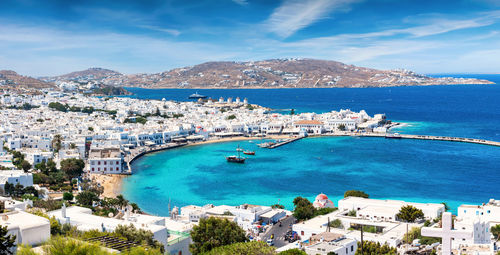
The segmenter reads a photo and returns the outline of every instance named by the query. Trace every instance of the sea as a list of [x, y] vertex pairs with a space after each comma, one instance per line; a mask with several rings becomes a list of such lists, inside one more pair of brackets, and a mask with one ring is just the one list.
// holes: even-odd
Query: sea
[[[454, 213], [460, 204], [482, 204], [492, 198], [500, 199], [500, 147], [452, 142], [360, 137], [325, 137], [304, 139], [272, 150], [262, 149], [256, 145], [260, 140], [221, 143], [187, 147], [154, 153], [143, 156], [132, 164], [134, 174], [123, 181], [122, 192], [126, 198], [138, 204], [145, 212], [156, 215], [167, 216], [169, 207], [191, 205], [239, 205], [244, 203], [263, 205], [281, 204], [292, 211], [294, 197], [301, 196], [314, 200], [317, 194], [324, 193], [336, 204], [347, 190], [355, 189], [365, 191], [371, 198], [384, 199], [396, 199], [414, 202], [447, 203]], [[478, 138], [500, 141], [500, 75], [471, 74], [447, 75], [434, 76], [472, 77], [485, 79], [498, 83], [493, 85], [410, 86], [377, 88], [245, 89], [155, 89], [127, 88], [137, 98], [146, 99], [188, 101], [187, 97], [196, 92], [216, 99], [220, 97], [247, 98], [250, 103], [269, 107], [284, 114], [289, 114], [291, 108], [296, 112], [313, 112], [320, 113], [343, 109], [364, 110], [370, 115], [384, 112], [389, 120], [406, 123], [394, 131], [407, 134], [422, 134]], [[248, 156], [247, 162], [243, 165], [226, 163], [224, 156], [234, 154], [237, 146], [256, 151], [256, 156]]]

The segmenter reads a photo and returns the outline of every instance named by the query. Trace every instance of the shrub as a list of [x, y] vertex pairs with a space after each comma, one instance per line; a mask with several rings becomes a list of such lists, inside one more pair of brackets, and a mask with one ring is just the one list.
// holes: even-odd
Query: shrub
[[352, 197], [356, 197], [369, 198], [369, 195], [363, 191], [355, 190], [349, 190], [344, 193], [344, 198], [352, 196]]

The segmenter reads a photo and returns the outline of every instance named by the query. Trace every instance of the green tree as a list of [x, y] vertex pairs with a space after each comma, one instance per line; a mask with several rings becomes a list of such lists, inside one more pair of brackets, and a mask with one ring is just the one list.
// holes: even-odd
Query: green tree
[[164, 253], [164, 248], [163, 244], [158, 241], [154, 239], [154, 235], [151, 231], [142, 229], [138, 229], [132, 224], [128, 225], [118, 225], [113, 232], [114, 234], [124, 238], [131, 242], [135, 242], [143, 244], [160, 250]]
[[445, 207], [445, 210], [446, 212], [450, 210], [450, 208], [446, 202], [442, 202], [441, 205], [442, 203]]
[[63, 192], [63, 200], [64, 200], [68, 201], [73, 200], [74, 196], [73, 194], [69, 192], [65, 192], [64, 194]]
[[349, 197], [356, 197], [369, 198], [369, 195], [363, 191], [357, 190], [349, 190], [344, 193], [344, 198]]
[[230, 115], [225, 119], [230, 120], [236, 119], [236, 116], [233, 114], [234, 115]]
[[44, 161], [42, 161], [42, 162], [35, 165], [34, 168], [41, 171], [42, 173], [47, 175], [48, 174], [46, 162]]
[[270, 206], [272, 207], [270, 208], [277, 209], [285, 209], [284, 205], [278, 204], [274, 204]]
[[17, 236], [8, 234], [8, 231], [7, 226], [0, 226], [0, 255], [13, 254], [11, 251], [11, 249], [15, 246], [14, 244], [16, 240], [16, 237]]
[[358, 242], [358, 247], [355, 254], [357, 255], [366, 254], [388, 255], [397, 255], [397, 249], [391, 247], [386, 244], [382, 245], [378, 242], [364, 241], [363, 244], [363, 253], [361, 253], [361, 244], [362, 243]]
[[336, 219], [334, 220], [330, 222], [329, 221], [329, 225], [330, 227], [342, 229], [343, 227], [343, 225], [340, 219]]
[[492, 226], [491, 229], [491, 234], [493, 234], [494, 238], [498, 241], [500, 238], [500, 225], [494, 225], [496, 226]]
[[85, 165], [84, 161], [82, 159], [70, 158], [68, 159], [62, 160], [60, 164], [61, 166], [61, 170], [71, 179], [77, 177], [79, 177], [83, 172]]
[[268, 246], [265, 242], [259, 241], [255, 241], [251, 242], [241, 242], [223, 246], [217, 247], [208, 252], [202, 254], [204, 255], [247, 255], [251, 254], [266, 255], [276, 255], [275, 248]]
[[85, 207], [91, 208], [93, 204], [93, 202], [98, 202], [99, 200], [99, 198], [97, 194], [93, 192], [89, 191], [81, 191], [76, 197], [77, 202], [81, 205]]
[[52, 142], [52, 147], [54, 151], [54, 152], [58, 153], [61, 148], [62, 144], [62, 138], [60, 134], [57, 134], [53, 137]]
[[46, 166], [47, 164], [47, 170], [50, 172], [55, 172], [57, 171], [57, 167], [55, 162], [51, 159], [48, 159]]
[[191, 237], [193, 242], [190, 246], [190, 252], [196, 255], [206, 252], [208, 252], [214, 248], [235, 243], [248, 241], [246, 236], [244, 230], [235, 223], [226, 219], [220, 219], [211, 217], [207, 219], [201, 219], [198, 225], [193, 227], [191, 233]]
[[22, 168], [24, 172], [28, 172], [31, 168], [32, 167], [30, 163], [26, 160], [23, 160], [21, 163], [21, 168]]
[[293, 249], [291, 249], [283, 251], [277, 254], [280, 255], [307, 255], [307, 253], [297, 248]]
[[421, 209], [419, 209], [411, 205], [402, 206], [399, 212], [396, 216], [398, 218], [403, 221], [408, 222], [415, 222], [415, 220], [425, 217]]
[[307, 199], [299, 196], [300, 197], [296, 197], [293, 201], [295, 207], [293, 213], [294, 217], [298, 220], [305, 220], [309, 219], [313, 217], [315, 213], [315, 209], [312, 203]]
[[340, 124], [339, 126], [338, 124], [338, 129], [341, 131], [345, 131], [346, 129], [345, 124]]

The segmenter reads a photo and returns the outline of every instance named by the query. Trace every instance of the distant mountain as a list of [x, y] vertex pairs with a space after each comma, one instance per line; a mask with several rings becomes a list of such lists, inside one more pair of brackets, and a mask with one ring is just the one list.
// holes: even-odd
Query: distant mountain
[[[493, 84], [488, 81], [469, 78], [432, 78], [406, 70], [379, 70], [349, 65], [334, 61], [307, 59], [273, 59], [269, 60], [245, 62], [208, 62], [193, 66], [173, 69], [162, 73], [122, 75], [114, 71], [103, 69], [88, 69], [92, 70], [106, 70], [109, 75], [104, 72], [99, 72], [100, 76], [93, 74], [101, 84], [116, 86], [153, 88], [299, 88], [322, 87], [377, 87], [429, 85], [468, 84]], [[78, 75], [85, 80], [90, 76]], [[76, 77], [68, 75], [59, 77]]]
[[8, 70], [0, 70], [0, 89], [11, 89], [16, 90], [21, 89], [34, 89], [49, 88], [53, 88], [56, 86], [52, 83], [43, 81], [27, 76], [20, 75], [14, 71]]
[[493, 84], [493, 82], [471, 78], [454, 78], [450, 77], [436, 78], [418, 74], [411, 71], [401, 69], [395, 70], [380, 70], [349, 65], [335, 61], [308, 59], [271, 59], [271, 60], [240, 62], [208, 62], [193, 66], [178, 68], [159, 73], [148, 74], [144, 73], [127, 75], [112, 70], [100, 68], [90, 68], [86, 70], [69, 73], [64, 75], [34, 79], [30, 77], [21, 76], [12, 71], [0, 71], [0, 84], [10, 82], [32, 86], [36, 88], [53, 86], [62, 82], [75, 82], [81, 85], [93, 84], [99, 87], [107, 86], [124, 87], [165, 88], [300, 88], [361, 87], [419, 86], [430, 85], [481, 84]]
[[122, 76], [122, 74], [118, 72], [112, 70], [101, 68], [91, 68], [81, 71], [77, 71], [62, 75], [58, 76], [48, 77], [40, 77], [41, 80], [53, 82], [58, 81], [94, 81], [99, 82], [100, 80], [117, 76]]

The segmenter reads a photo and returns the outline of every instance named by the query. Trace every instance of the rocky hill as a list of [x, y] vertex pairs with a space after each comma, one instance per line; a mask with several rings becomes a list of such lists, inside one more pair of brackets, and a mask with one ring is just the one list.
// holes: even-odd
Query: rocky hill
[[98, 82], [104, 79], [112, 78], [113, 77], [122, 76], [122, 74], [118, 72], [112, 70], [101, 68], [91, 68], [81, 71], [77, 71], [62, 75], [58, 76], [48, 77], [42, 77], [39, 79], [47, 82], [66, 81], [79, 81], [83, 82], [88, 81], [93, 81]]
[[174, 69], [160, 73], [148, 74], [119, 75], [116, 71], [109, 76], [103, 77], [98, 81], [107, 85], [119, 86], [153, 88], [298, 88], [321, 87], [377, 87], [400, 86], [427, 85], [470, 84], [492, 84], [485, 80], [457, 78], [434, 78], [422, 75], [406, 70], [379, 70], [349, 65], [334, 61], [307, 59], [273, 59], [271, 60], [244, 62], [209, 62], [193, 66]]
[[208, 62], [193, 66], [173, 69], [165, 72], [149, 74], [142, 73], [138, 74], [125, 75], [112, 70], [100, 68], [92, 68], [59, 76], [45, 77], [38, 79], [19, 75], [12, 71], [0, 71], [0, 85], [23, 86], [37, 88], [52, 87], [56, 84], [67, 82], [98, 87], [114, 86], [119, 87], [168, 88], [275, 88], [369, 87], [412, 86], [467, 84], [493, 84], [489, 81], [470, 78], [453, 78], [449, 77], [435, 78], [422, 75], [406, 70], [379, 70], [355, 66], [333, 61], [309, 59], [272, 59], [270, 60], [243, 62]]
[[0, 89], [11, 89], [15, 90], [22, 89], [33, 89], [50, 88], [54, 88], [55, 86], [53, 83], [47, 82], [27, 76], [20, 75], [14, 71], [8, 70], [0, 70]]

